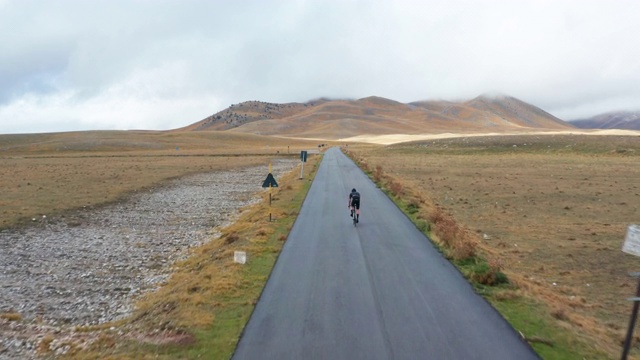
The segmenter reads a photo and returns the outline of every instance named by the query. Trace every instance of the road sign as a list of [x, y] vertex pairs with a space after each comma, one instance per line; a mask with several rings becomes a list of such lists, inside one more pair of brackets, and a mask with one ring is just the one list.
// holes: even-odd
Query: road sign
[[301, 159], [301, 168], [300, 179], [303, 179], [304, 168], [304, 164], [307, 160], [307, 151], [301, 151], [300, 157]]
[[271, 173], [269, 173], [267, 177], [263, 183], [262, 187], [264, 188], [271, 187], [278, 187], [278, 185], [275, 179]]
[[640, 256], [640, 225], [629, 225], [622, 250], [622, 251], [631, 255]]

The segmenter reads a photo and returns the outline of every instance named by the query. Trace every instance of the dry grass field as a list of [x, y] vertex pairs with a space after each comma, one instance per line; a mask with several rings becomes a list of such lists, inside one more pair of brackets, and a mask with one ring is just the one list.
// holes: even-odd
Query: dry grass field
[[99, 131], [91, 132], [15, 135], [0, 135], [0, 187], [2, 194], [0, 201], [0, 228], [13, 226], [74, 209], [117, 201], [132, 192], [159, 185], [165, 180], [193, 173], [229, 169], [264, 164], [266, 172], [270, 157], [277, 155], [299, 156], [300, 150], [317, 148], [318, 142], [251, 135], [216, 132], [156, 132], [134, 131]]
[[[449, 214], [474, 237], [480, 252], [503, 270], [517, 289], [509, 295], [502, 294], [489, 299], [505, 314], [500, 303], [514, 298], [532, 299], [543, 307], [530, 306], [531, 317], [545, 319], [561, 333], [568, 335], [568, 353], [575, 353], [575, 357], [561, 358], [582, 358], [577, 348], [590, 358], [619, 358], [632, 304], [625, 299], [634, 295], [636, 282], [628, 276], [628, 272], [640, 270], [640, 259], [622, 253], [621, 248], [628, 224], [640, 223], [640, 166], [640, 137], [625, 136], [519, 135], [512, 136], [475, 137], [425, 141], [378, 148], [370, 147], [350, 147], [352, 154], [375, 174], [385, 173], [395, 192], [409, 201], [416, 198], [429, 204], [430, 208]], [[536, 349], [544, 357], [546, 344], [536, 344]], [[557, 338], [543, 340], [562, 347]]]

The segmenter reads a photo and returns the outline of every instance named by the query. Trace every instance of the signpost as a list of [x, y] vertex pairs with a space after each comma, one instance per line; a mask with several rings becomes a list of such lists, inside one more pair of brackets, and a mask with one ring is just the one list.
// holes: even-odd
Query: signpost
[[307, 160], [307, 151], [301, 151], [301, 170], [300, 179], [303, 179], [303, 174], [304, 164]]
[[272, 166], [270, 162], [269, 167], [269, 172], [267, 177], [263, 183], [262, 187], [265, 188], [269, 187], [269, 220], [271, 223], [272, 219], [271, 208], [272, 196], [272, 192], [271, 188], [274, 187], [278, 187], [278, 185], [275, 179], [272, 174]]
[[[635, 297], [627, 299], [634, 302], [629, 326], [623, 350], [622, 360], [626, 360], [629, 352], [633, 336], [633, 333], [637, 319], [638, 312], [640, 304], [640, 273], [636, 272], [629, 275], [639, 278]], [[640, 256], [640, 225], [630, 225], [628, 228], [624, 244], [622, 250], [624, 252], [636, 256]]]

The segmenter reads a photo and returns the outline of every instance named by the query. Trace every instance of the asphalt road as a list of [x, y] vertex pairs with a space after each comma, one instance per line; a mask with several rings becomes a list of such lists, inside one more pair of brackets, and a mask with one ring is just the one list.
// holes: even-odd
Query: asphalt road
[[[483, 299], [477, 295], [457, 270], [443, 258], [430, 242], [384, 194], [339, 149], [333, 148], [327, 151], [294, 226], [236, 349], [233, 359], [516, 359], [535, 359], [539, 358], [504, 319]], [[353, 226], [347, 206], [349, 191], [355, 187], [362, 195], [360, 224]]]

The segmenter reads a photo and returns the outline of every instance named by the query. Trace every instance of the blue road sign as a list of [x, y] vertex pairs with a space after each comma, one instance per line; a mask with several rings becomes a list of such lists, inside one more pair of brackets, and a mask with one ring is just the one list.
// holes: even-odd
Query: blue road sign
[[262, 187], [264, 188], [269, 187], [278, 187], [278, 185], [275, 179], [271, 173], [269, 173], [267, 177], [263, 183]]

